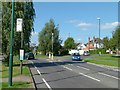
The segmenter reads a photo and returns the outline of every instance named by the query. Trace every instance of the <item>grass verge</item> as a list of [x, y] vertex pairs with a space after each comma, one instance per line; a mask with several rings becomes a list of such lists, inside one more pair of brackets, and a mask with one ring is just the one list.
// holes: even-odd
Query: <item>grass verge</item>
[[[20, 61], [16, 59], [18, 58], [15, 58], [18, 56], [15, 56], [13, 62], [13, 76], [17, 76], [20, 75]], [[2, 78], [8, 78], [8, 72], [9, 74], [8, 70], [9, 72], [9, 67], [4, 65], [3, 63], [2, 65]], [[26, 60], [23, 60], [23, 75], [30, 75], [30, 73]]]
[[31, 83], [27, 82], [13, 82], [13, 86], [9, 87], [8, 84], [8, 82], [3, 82], [2, 84], [2, 88], [26, 88], [31, 86]]
[[86, 60], [85, 61], [85, 62], [89, 62], [97, 64], [105, 65], [117, 67], [120, 67], [119, 63], [120, 65], [119, 61], [120, 59], [115, 57], [113, 57], [110, 55], [103, 55], [99, 56], [94, 56]]

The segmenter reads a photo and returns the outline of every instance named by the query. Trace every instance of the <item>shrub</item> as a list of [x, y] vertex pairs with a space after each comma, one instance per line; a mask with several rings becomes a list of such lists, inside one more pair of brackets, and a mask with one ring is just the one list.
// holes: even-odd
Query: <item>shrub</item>
[[99, 54], [100, 51], [102, 55], [103, 54], [107, 54], [106, 51], [106, 49], [99, 49], [95, 50], [91, 50], [89, 51], [91, 55], [92, 54]]

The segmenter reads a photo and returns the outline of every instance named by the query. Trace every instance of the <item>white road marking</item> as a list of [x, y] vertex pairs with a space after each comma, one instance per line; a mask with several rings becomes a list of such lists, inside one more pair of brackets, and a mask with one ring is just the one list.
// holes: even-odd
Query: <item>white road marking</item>
[[73, 64], [69, 64], [69, 65], [74, 66]]
[[54, 61], [50, 61], [48, 62], [52, 62]]
[[86, 75], [82, 73], [78, 73], [89, 78], [97, 81], [100, 82], [100, 80], [87, 75]]
[[42, 78], [42, 79], [46, 85], [49, 89], [49, 90], [53, 90], [52, 89], [49, 84], [48, 84], [44, 78]]
[[36, 65], [35, 67], [34, 65], [35, 69], [37, 69]]
[[79, 68], [80, 68], [87, 70], [91, 70], [89, 69], [84, 67], [76, 66]]
[[115, 71], [120, 72], [120, 70], [119, 69], [114, 67], [113, 68], [109, 68], [113, 66], [100, 65], [88, 62], [86, 63], [88, 64], [95, 65], [96, 66], [104, 68]]
[[39, 70], [37, 68], [37, 71], [40, 75], [41, 77], [41, 74]]
[[62, 60], [57, 60], [60, 61]]
[[98, 72], [99, 74], [107, 76], [115, 79], [120, 80], [120, 78], [118, 78], [114, 76], [109, 75], [104, 73]]
[[[45, 83], [49, 90], [53, 90], [52, 89], [49, 84], [48, 84], [44, 78], [42, 78], [43, 82]], [[37, 71], [40, 75], [42, 77], [41, 73], [34, 64], [32, 61], [31, 61], [33, 64], [36, 70], [37, 69]]]
[[62, 66], [65, 68], [71, 71], [72, 71], [72, 69], [65, 66]]

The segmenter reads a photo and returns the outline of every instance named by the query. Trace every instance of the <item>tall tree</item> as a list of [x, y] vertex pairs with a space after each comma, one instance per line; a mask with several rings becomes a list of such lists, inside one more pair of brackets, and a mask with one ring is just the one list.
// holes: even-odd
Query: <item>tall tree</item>
[[64, 43], [64, 47], [68, 50], [77, 48], [76, 47], [76, 45], [74, 39], [71, 37], [69, 37], [69, 39], [68, 37]]
[[[23, 20], [23, 29], [24, 37], [23, 35], [24, 39], [24, 47], [27, 47], [25, 46], [29, 47], [30, 38], [31, 36], [31, 32], [34, 31], [33, 24], [35, 15], [35, 11], [33, 6], [33, 2], [15, 2], [15, 6], [14, 9], [15, 7], [14, 13], [15, 11], [14, 16], [14, 27], [15, 25], [14, 30], [14, 54], [16, 53], [17, 55], [18, 53], [19, 48], [20, 50], [21, 36], [20, 32], [16, 32], [16, 19], [18, 18], [22, 18]], [[11, 2], [2, 2], [2, 52], [5, 54], [10, 55], [8, 54], [9, 52], [9, 40], [10, 36], [11, 24], [11, 12], [12, 6]]]
[[114, 45], [115, 49], [119, 49], [120, 51], [120, 24], [119, 27], [118, 25], [116, 29], [113, 33], [113, 42], [115, 45], [115, 47]]
[[53, 34], [53, 48], [54, 46], [53, 50], [55, 54], [59, 52], [58, 51], [60, 48], [61, 40], [59, 38], [59, 33], [58, 26], [55, 26], [54, 22], [51, 18], [50, 21], [46, 23], [44, 29], [43, 27], [42, 31], [39, 32], [39, 50], [43, 52], [43, 54], [46, 54], [48, 52], [52, 52], [52, 32]]
[[109, 45], [109, 38], [108, 37], [104, 37], [103, 39], [104, 47], [106, 50], [110, 48]]

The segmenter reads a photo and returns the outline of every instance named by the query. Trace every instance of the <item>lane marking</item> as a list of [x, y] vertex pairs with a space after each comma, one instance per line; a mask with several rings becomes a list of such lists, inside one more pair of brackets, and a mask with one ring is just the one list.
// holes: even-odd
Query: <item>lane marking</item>
[[74, 71], [72, 69], [65, 66], [62, 66], [65, 68], [71, 71]]
[[74, 66], [73, 64], [69, 64], [69, 65]]
[[52, 89], [49, 84], [48, 84], [44, 78], [42, 78], [42, 79], [46, 85], [49, 89], [49, 90], [53, 90]]
[[97, 81], [100, 82], [100, 80], [92, 77], [79, 72], [79, 74], [83, 75], [84, 76]]
[[37, 71], [40, 75], [41, 77], [41, 74], [39, 70], [37, 68]]
[[[53, 90], [52, 89], [49, 84], [48, 84], [44, 78], [42, 78], [43, 82], [45, 83], [49, 90]], [[35, 68], [36, 69], [38, 70], [37, 71], [40, 75], [42, 77], [41, 73], [34, 64], [32, 61], [31, 61]]]
[[98, 72], [99, 74], [107, 76], [115, 79], [120, 80], [120, 78], [118, 78], [114, 76], [109, 75], [104, 73]]
[[54, 61], [50, 61], [48, 62], [52, 62]]
[[78, 66], [76, 67], [81, 68], [87, 70], [91, 70], [89, 69], [84, 67]]
[[35, 69], [37, 69], [36, 65], [35, 67], [34, 65]]

